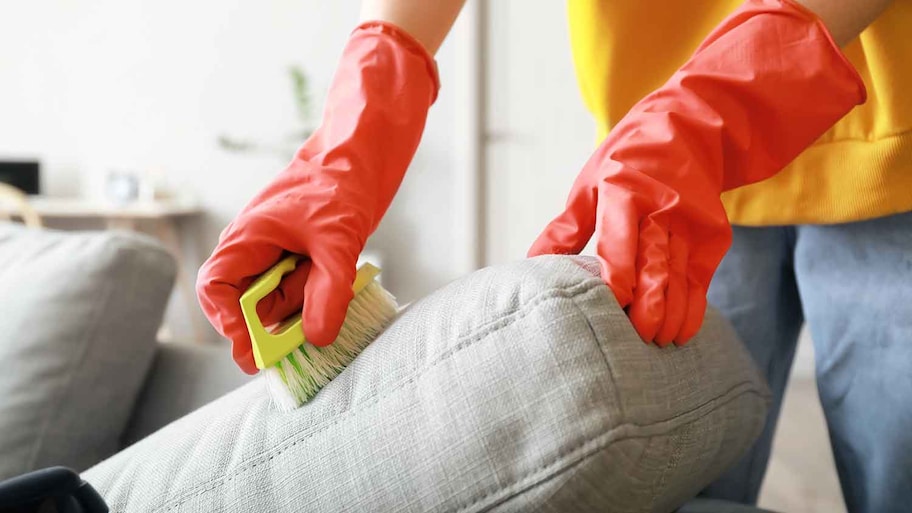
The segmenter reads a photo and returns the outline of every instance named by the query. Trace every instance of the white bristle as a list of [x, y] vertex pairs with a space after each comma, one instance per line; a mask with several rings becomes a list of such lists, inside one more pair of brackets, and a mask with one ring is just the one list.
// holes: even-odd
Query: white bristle
[[275, 405], [281, 410], [288, 411], [295, 409], [312, 398], [319, 390], [333, 379], [353, 361], [355, 357], [381, 333], [397, 314], [398, 306], [394, 297], [374, 281], [369, 284], [357, 294], [350, 304], [339, 336], [330, 346], [318, 347], [305, 343], [293, 351], [274, 366], [264, 371], [268, 389]]

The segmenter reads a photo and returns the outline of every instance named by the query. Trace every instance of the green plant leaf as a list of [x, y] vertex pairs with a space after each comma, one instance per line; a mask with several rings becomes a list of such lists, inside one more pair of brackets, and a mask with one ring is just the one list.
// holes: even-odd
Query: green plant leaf
[[289, 74], [291, 79], [295, 105], [297, 110], [299, 120], [306, 126], [310, 125], [312, 113], [311, 110], [311, 102], [309, 88], [309, 80], [305, 72], [300, 66], [293, 65], [289, 67]]
[[255, 150], [257, 148], [257, 144], [252, 142], [233, 138], [226, 135], [220, 135], [217, 140], [220, 147], [228, 151], [243, 152], [247, 152]]

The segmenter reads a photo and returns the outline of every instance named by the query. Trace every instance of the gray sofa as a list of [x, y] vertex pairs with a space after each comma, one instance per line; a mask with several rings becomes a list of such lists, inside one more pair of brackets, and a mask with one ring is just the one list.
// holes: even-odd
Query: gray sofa
[[154, 361], [135, 404], [121, 440], [121, 448], [125, 448], [153, 433], [173, 421], [207, 404], [253, 379], [239, 370], [231, 358], [227, 346], [205, 345], [193, 345], [185, 343], [158, 343]]
[[[697, 340], [683, 348], [660, 349], [640, 342], [594, 270], [592, 259], [542, 257], [473, 273], [415, 303], [345, 371], [306, 406], [286, 415], [271, 406], [262, 380], [248, 378], [235, 369], [226, 347], [159, 344], [153, 339], [173, 280], [174, 266], [169, 256], [150, 240], [127, 234], [65, 234], [0, 227], [0, 285], [5, 290], [32, 290], [0, 298], [0, 358], [18, 370], [0, 378], [0, 479], [48, 465], [65, 464], [82, 471], [116, 511], [674, 511], [741, 455], [761, 430], [769, 393], [727, 324], [711, 311]], [[760, 510], [697, 499], [679, 509], [687, 513]]]
[[64, 465], [82, 470], [250, 379], [236, 369], [223, 347], [158, 343], [155, 338], [174, 279], [175, 267], [172, 257], [154, 241], [128, 232], [68, 233], [31, 229], [0, 223], [0, 357], [8, 369], [0, 375], [0, 480], [50, 465]]

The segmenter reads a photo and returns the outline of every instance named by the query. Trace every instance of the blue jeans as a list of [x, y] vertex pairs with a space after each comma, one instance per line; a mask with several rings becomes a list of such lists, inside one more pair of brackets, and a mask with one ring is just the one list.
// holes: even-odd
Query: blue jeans
[[912, 213], [847, 224], [752, 228], [734, 227], [733, 244], [714, 277], [707, 299], [730, 320], [769, 383], [775, 397], [765, 429], [752, 451], [702, 494], [747, 503], [756, 502], [768, 461], [771, 443], [801, 326], [807, 320], [815, 346], [817, 383], [844, 496], [849, 512], [877, 513], [908, 512], [912, 506]]

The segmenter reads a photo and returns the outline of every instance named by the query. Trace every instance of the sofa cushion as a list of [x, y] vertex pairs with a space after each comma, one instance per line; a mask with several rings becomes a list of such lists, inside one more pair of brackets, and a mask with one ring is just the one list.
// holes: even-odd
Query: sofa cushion
[[46, 466], [63, 465], [82, 470], [116, 451], [123, 431], [156, 349], [155, 336], [176, 273], [172, 257], [148, 238], [122, 233], [67, 233], [27, 229], [12, 225], [0, 225], [0, 338], [0, 361], [5, 366], [0, 375], [0, 479]]
[[158, 345], [154, 360], [140, 394], [135, 403], [131, 417], [121, 441], [127, 445], [134, 443], [169, 423], [248, 382], [253, 378], [240, 370], [224, 346], [169, 342]]
[[641, 342], [607, 287], [599, 280], [594, 260], [546, 256], [480, 271], [456, 281], [411, 306], [341, 374], [305, 406], [286, 414], [271, 406], [263, 380], [257, 379], [157, 432], [83, 474], [117, 511], [219, 512], [276, 511], [671, 511], [715, 478], [746, 449], [762, 429], [769, 393], [731, 329], [711, 311], [701, 332], [687, 347], [662, 349]]

